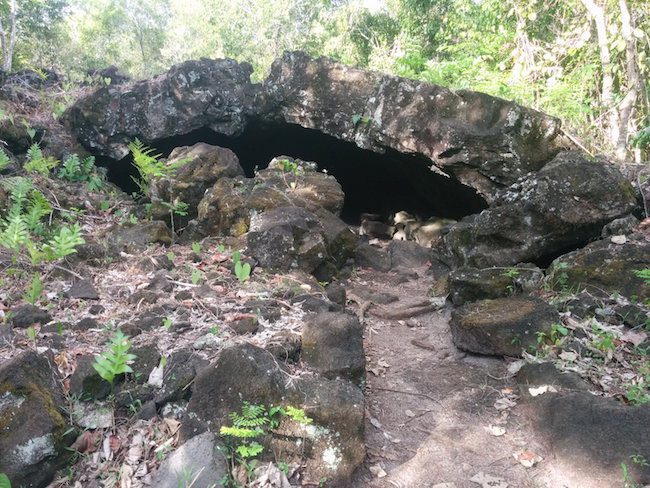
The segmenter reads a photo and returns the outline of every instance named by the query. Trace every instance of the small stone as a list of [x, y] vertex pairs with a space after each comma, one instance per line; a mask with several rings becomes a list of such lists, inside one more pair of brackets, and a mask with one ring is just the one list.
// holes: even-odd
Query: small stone
[[82, 319], [75, 324], [71, 327], [73, 330], [77, 330], [84, 331], [92, 329], [98, 329], [101, 327], [95, 318], [87, 317]]
[[53, 320], [48, 312], [35, 306], [30, 304], [26, 304], [13, 309], [12, 310], [12, 323], [14, 327], [21, 328], [27, 328], [35, 324], [45, 324]]
[[214, 334], [209, 333], [197, 339], [193, 344], [193, 348], [199, 350], [216, 349], [223, 345], [224, 340], [220, 338]]
[[229, 324], [230, 328], [238, 335], [253, 334], [258, 330], [258, 321], [256, 317], [247, 317], [235, 321]]
[[89, 308], [88, 313], [92, 315], [98, 315], [104, 312], [105, 308], [101, 305], [98, 304], [94, 304]]
[[220, 486], [221, 481], [229, 471], [226, 459], [220, 452], [218, 438], [213, 432], [206, 432], [191, 439], [178, 448], [165, 459], [154, 474], [151, 485], [160, 488], [174, 488], [187, 485], [187, 479], [191, 480], [193, 488], [206, 488], [210, 486]]
[[67, 297], [71, 298], [89, 300], [98, 300], [99, 298], [98, 293], [90, 281], [85, 279], [83, 280], [79, 280], [74, 282], [72, 286], [67, 290], [66, 295]]
[[104, 403], [96, 403], [76, 402], [73, 408], [73, 412], [72, 414], [75, 421], [79, 426], [85, 429], [93, 429], [91, 430], [110, 428], [113, 424], [113, 410]]

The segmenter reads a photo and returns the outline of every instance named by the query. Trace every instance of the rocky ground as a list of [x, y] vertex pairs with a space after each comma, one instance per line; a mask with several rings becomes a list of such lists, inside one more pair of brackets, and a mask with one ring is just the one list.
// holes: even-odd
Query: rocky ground
[[[613, 166], [574, 151], [562, 151], [555, 120], [495, 98], [492, 102], [513, 115], [483, 128], [465, 119], [463, 98], [491, 111], [484, 95], [449, 91], [349, 69], [294, 53], [280, 60], [263, 87], [249, 85], [247, 67], [230, 61], [186, 63], [153, 80], [92, 90], [65, 115], [69, 126], [36, 117], [40, 101], [33, 93], [37, 79], [6, 81], [1, 91], [7, 105], [24, 119], [3, 120], [4, 157], [0, 160], [0, 470], [16, 487], [206, 487], [222, 484], [257, 487], [324, 486], [379, 487], [635, 487], [650, 484], [650, 413], [649, 316], [650, 223], [646, 217], [647, 185], [634, 186]], [[140, 133], [161, 141], [203, 127], [230, 135], [249, 123], [251, 113], [268, 121], [281, 119], [377, 149], [378, 144], [407, 151], [436, 147], [448, 156], [429, 155], [444, 170], [481, 194], [489, 208], [461, 219], [427, 249], [414, 242], [368, 238], [339, 218], [347, 201], [339, 181], [314, 163], [277, 154], [248, 177], [235, 151], [203, 142], [175, 148], [166, 159], [130, 137]], [[134, 198], [106, 179], [74, 137], [99, 156], [123, 157], [127, 150], [140, 165], [139, 194]], [[447, 106], [444, 137], [431, 128], [398, 141], [403, 115], [435, 102]], [[294, 97], [310, 80], [288, 68], [297, 63], [336, 81], [324, 87], [319, 81], [303, 104]], [[377, 117], [367, 125], [349, 121], [368, 110], [346, 92], [357, 77]], [[167, 112], [152, 110], [159, 98], [176, 97]], [[223, 105], [204, 95], [218, 85], [224, 90]], [[492, 143], [516, 148], [499, 161]], [[490, 155], [487, 167], [470, 157], [472, 152]], [[325, 95], [339, 101], [332, 113], [323, 104]], [[462, 140], [468, 146], [458, 153], [450, 140]], [[478, 131], [493, 134], [478, 141], [471, 136]], [[118, 161], [103, 160], [114, 174]], [[126, 103], [137, 92], [143, 104]]]

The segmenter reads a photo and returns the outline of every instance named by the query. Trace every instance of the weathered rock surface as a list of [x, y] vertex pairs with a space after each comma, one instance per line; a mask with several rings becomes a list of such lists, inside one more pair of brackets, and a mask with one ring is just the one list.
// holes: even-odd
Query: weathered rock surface
[[19, 355], [0, 366], [0, 471], [8, 476], [13, 486], [42, 487], [48, 483], [66, 458], [68, 441], [66, 434], [68, 427], [66, 420], [59, 410], [59, 405], [63, 405], [62, 391], [47, 358], [30, 351]]
[[117, 252], [125, 251], [128, 252], [138, 252], [151, 243], [171, 244], [172, 240], [171, 232], [165, 223], [161, 221], [151, 221], [137, 224], [137, 225], [114, 226], [106, 232], [106, 239], [110, 248]]
[[196, 377], [188, 410], [195, 413], [199, 419], [218, 426], [227, 421], [229, 413], [239, 411], [244, 400], [254, 403], [277, 404], [281, 402], [284, 388], [283, 374], [274, 358], [269, 352], [251, 345], [245, 344], [226, 348], [221, 352], [219, 357], [214, 363], [200, 371]]
[[[613, 399], [596, 396], [588, 392], [588, 385], [574, 375], [560, 374], [551, 363], [526, 365], [517, 376], [527, 407], [532, 410], [530, 418], [535, 419], [535, 427], [552, 447], [554, 456], [569, 465], [576, 475], [583, 473], [588, 474], [590, 480], [599, 479], [599, 486], [615, 486], [621, 483], [620, 464], [625, 463], [633, 479], [642, 487], [650, 482], [650, 467], [631, 462], [631, 456], [638, 455], [650, 460], [650, 437], [647, 432], [650, 421], [650, 403], [634, 407], [625, 405]], [[557, 391], [531, 397], [528, 388], [552, 384]]]
[[201, 371], [197, 375], [188, 409], [190, 415], [214, 431], [228, 422], [228, 413], [240, 411], [243, 402], [268, 405], [288, 404], [303, 409], [314, 421], [315, 429], [300, 427], [300, 432], [287, 431], [271, 439], [271, 445], [280, 444], [286, 460], [307, 454], [307, 479], [317, 479], [326, 478], [334, 487], [345, 480], [363, 460], [365, 453], [363, 440], [364, 408], [363, 392], [349, 381], [337, 380], [330, 381], [318, 376], [294, 377], [290, 382], [271, 352], [246, 344], [226, 347], [214, 363]]
[[192, 146], [177, 147], [172, 151], [167, 160], [168, 165], [182, 164], [171, 176], [155, 179], [150, 183], [149, 194], [152, 204], [151, 212], [154, 218], [169, 220], [169, 208], [164, 206], [162, 202], [169, 204], [176, 202], [183, 202], [189, 205], [187, 213], [180, 225], [196, 217], [198, 204], [204, 196], [206, 190], [213, 186], [215, 182], [221, 178], [231, 178], [244, 177], [244, 172], [236, 155], [228, 149], [203, 143], [198, 143]]
[[196, 488], [208, 488], [220, 485], [221, 480], [228, 472], [229, 468], [225, 457], [218, 451], [219, 443], [217, 436], [211, 432], [207, 432], [192, 438], [178, 448], [165, 459], [153, 475], [152, 486], [160, 488], [176, 488], [180, 486], [190, 485]]
[[453, 91], [439, 86], [344, 66], [326, 58], [313, 59], [301, 52], [287, 52], [274, 63], [263, 90], [265, 106], [261, 115], [271, 120], [278, 120], [316, 130], [355, 143], [361, 147], [381, 152], [387, 147], [403, 153], [422, 155], [429, 159], [441, 170], [479, 191], [486, 199], [491, 200], [499, 186], [509, 185], [528, 172], [538, 170], [568, 144], [560, 134], [560, 124], [557, 119], [502, 99], [471, 91]]
[[465, 303], [485, 299], [501, 298], [510, 295], [528, 292], [532, 291], [540, 285], [544, 275], [542, 271], [532, 264], [522, 263], [508, 269], [500, 268], [482, 268], [463, 267], [452, 270], [448, 277], [448, 285], [450, 298], [454, 305], [459, 306]]
[[92, 152], [120, 160], [128, 154], [128, 144], [137, 137], [146, 142], [188, 133], [204, 126], [224, 135], [236, 135], [244, 129], [254, 94], [256, 90], [250, 82], [251, 66], [245, 63], [239, 64], [232, 60], [216, 60], [202, 59], [197, 61], [188, 61], [171, 68], [168, 72], [146, 81], [104, 87], [75, 103], [65, 116], [81, 143]]
[[250, 120], [263, 120], [271, 123], [294, 124], [319, 131], [377, 152], [389, 149], [408, 154], [417, 154], [431, 161], [438, 170], [477, 190], [490, 202], [499, 188], [513, 183], [528, 172], [540, 170], [561, 149], [571, 145], [561, 134], [559, 120], [508, 101], [472, 91], [453, 91], [439, 86], [344, 66], [326, 58], [313, 59], [301, 52], [288, 52], [274, 63], [268, 78], [261, 87], [250, 83], [251, 66], [228, 60], [206, 60], [185, 62], [150, 80], [103, 88], [76, 103], [66, 114], [66, 118], [84, 146], [93, 152], [119, 160], [127, 154], [129, 142], [138, 137], [149, 143], [205, 127], [224, 135], [239, 135]]
[[45, 310], [30, 304], [25, 304], [12, 309], [12, 317], [11, 322], [14, 327], [22, 328], [26, 328], [36, 324], [40, 324], [42, 325], [52, 320], [51, 315]]
[[591, 243], [583, 248], [559, 257], [552, 264], [548, 272], [550, 282], [556, 287], [565, 286], [571, 289], [584, 288], [593, 291], [617, 292], [627, 297], [635, 295], [642, 300], [650, 298], [650, 286], [634, 274], [634, 270], [641, 270], [650, 267], [650, 242], [641, 236], [632, 237], [623, 244], [615, 244], [609, 238]]
[[332, 379], [339, 377], [348, 379], [357, 384], [361, 382], [365, 375], [365, 358], [363, 346], [363, 327], [355, 316], [345, 313], [336, 313], [328, 312], [319, 314], [307, 320], [303, 328], [302, 337], [302, 358], [306, 364], [327, 378]]
[[[322, 207], [336, 215], [340, 214], [343, 205], [344, 195], [340, 185], [333, 177], [314, 170], [315, 164], [280, 156], [271, 161], [269, 168], [258, 172], [254, 178], [224, 178], [219, 180], [206, 194], [199, 204], [198, 211], [197, 225], [199, 232], [205, 235], [230, 235], [239, 236], [248, 231], [252, 215], [257, 213], [291, 205], [305, 208], [312, 211]], [[297, 171], [285, 170], [282, 166], [282, 160], [297, 164]]]
[[538, 173], [526, 176], [500, 195], [497, 205], [478, 214], [467, 217], [453, 227], [444, 238], [444, 244], [450, 255], [462, 264], [476, 267], [507, 266], [522, 262], [536, 261], [568, 248], [580, 246], [590, 239], [600, 235], [602, 227], [609, 222], [630, 212], [636, 205], [633, 188], [614, 166], [600, 161], [592, 161], [577, 152], [562, 152], [553, 161], [542, 168]]
[[527, 348], [536, 344], [538, 332], [548, 333], [553, 323], [559, 322], [559, 315], [555, 308], [540, 299], [529, 297], [509, 297], [468, 303], [453, 312], [450, 325], [454, 344], [461, 349], [480, 354], [518, 357]]
[[301, 207], [281, 207], [253, 216], [250, 225], [250, 230], [246, 235], [248, 253], [257, 260], [262, 267], [272, 270], [285, 271], [297, 268], [312, 273], [326, 258], [326, 243], [319, 220], [314, 214], [302, 208]]

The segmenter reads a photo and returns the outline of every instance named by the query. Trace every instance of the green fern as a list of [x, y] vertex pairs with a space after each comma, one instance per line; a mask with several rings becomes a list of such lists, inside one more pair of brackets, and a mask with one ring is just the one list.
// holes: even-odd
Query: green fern
[[43, 284], [40, 275], [36, 274], [33, 278], [30, 286], [23, 297], [25, 301], [35, 306], [43, 291]]
[[182, 159], [172, 164], [167, 163], [161, 159], [162, 154], [156, 153], [154, 149], [143, 144], [137, 137], [129, 146], [133, 159], [133, 164], [139, 172], [139, 178], [132, 178], [139, 188], [142, 194], [147, 194], [149, 189], [149, 185], [153, 178], [161, 178], [172, 174], [178, 169], [187, 163], [190, 159]]
[[5, 229], [0, 232], [0, 246], [4, 247], [16, 253], [28, 242], [30, 238], [28, 226], [20, 215], [10, 215], [6, 223]]
[[258, 427], [269, 423], [269, 419], [267, 416], [267, 411], [265, 405], [259, 405], [251, 404], [248, 402], [244, 402], [242, 408], [242, 412], [241, 414], [234, 412], [230, 413], [229, 415], [235, 427], [241, 427], [245, 428]]
[[0, 488], [11, 488], [11, 483], [7, 475], [3, 473], [0, 473]]
[[90, 156], [82, 160], [75, 153], [66, 158], [58, 172], [57, 176], [62, 179], [72, 182], [89, 182], [98, 178], [95, 172], [95, 160], [93, 156]]
[[93, 367], [101, 377], [112, 385], [116, 377], [122, 374], [134, 372], [128, 364], [136, 359], [136, 355], [128, 353], [131, 346], [129, 339], [121, 330], [117, 330], [107, 345], [107, 348], [99, 355], [95, 356], [95, 360], [92, 365]]
[[3, 151], [0, 147], [0, 171], [1, 171], [8, 167], [11, 162], [11, 160], [4, 150]]
[[59, 230], [43, 247], [43, 251], [46, 259], [51, 261], [63, 258], [69, 255], [77, 252], [75, 248], [79, 245], [84, 244], [85, 240], [81, 236], [81, 229], [78, 224], [74, 224], [72, 227], [62, 226]]
[[48, 176], [51, 169], [55, 168], [60, 162], [54, 158], [44, 156], [40, 147], [36, 142], [29, 149], [27, 153], [28, 159], [24, 166], [25, 171], [40, 173], [43, 176]]
[[52, 209], [51, 205], [41, 192], [37, 190], [33, 190], [28, 201], [24, 218], [25, 222], [30, 230], [40, 235], [43, 231], [43, 226], [41, 219], [51, 213]]

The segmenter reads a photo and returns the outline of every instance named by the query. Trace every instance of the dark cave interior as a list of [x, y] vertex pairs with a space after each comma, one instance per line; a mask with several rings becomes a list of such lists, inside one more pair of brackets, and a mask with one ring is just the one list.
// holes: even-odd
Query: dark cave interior
[[[263, 169], [274, 157], [284, 155], [318, 163], [319, 170], [325, 170], [336, 178], [345, 192], [345, 202], [342, 217], [349, 224], [357, 224], [361, 213], [377, 213], [387, 218], [391, 213], [403, 210], [423, 218], [434, 216], [459, 219], [487, 208], [487, 204], [473, 189], [462, 184], [456, 180], [439, 175], [429, 169], [431, 163], [427, 160], [391, 151], [381, 154], [362, 149], [352, 143], [343, 141], [315, 130], [287, 124], [267, 124], [252, 122], [239, 137], [226, 137], [205, 128], [180, 136], [155, 141], [150, 145], [166, 157], [173, 148], [202, 142], [229, 148], [236, 153], [248, 177], [252, 177], [255, 167]], [[98, 157], [98, 163], [109, 167], [108, 178], [128, 193], [137, 189], [131, 177], [137, 173], [128, 156], [119, 162]]]

